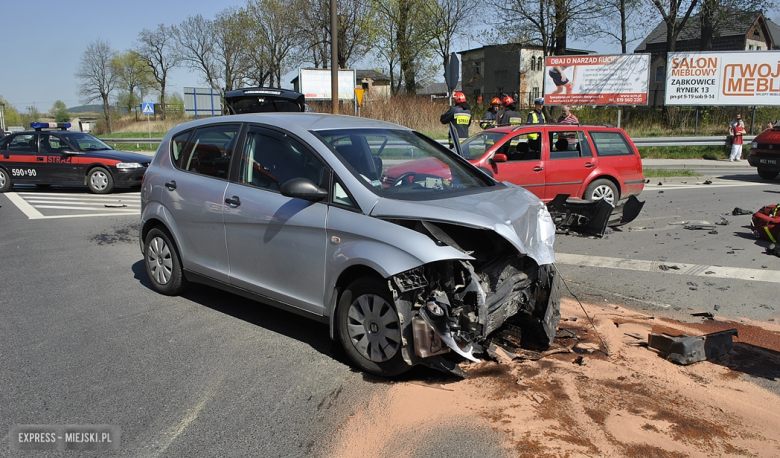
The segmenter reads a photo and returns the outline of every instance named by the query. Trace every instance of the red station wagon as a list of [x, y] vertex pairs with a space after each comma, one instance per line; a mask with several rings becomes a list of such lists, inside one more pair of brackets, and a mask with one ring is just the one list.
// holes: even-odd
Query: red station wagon
[[[549, 202], [559, 194], [567, 194], [573, 197], [591, 200], [605, 199], [614, 205], [621, 199], [640, 194], [645, 184], [640, 155], [630, 138], [622, 129], [608, 126], [558, 124], [528, 125], [491, 128], [471, 137], [461, 145], [464, 157], [474, 165], [492, 173], [496, 181], [513, 183], [528, 189], [545, 202]], [[388, 167], [382, 178], [384, 187], [398, 182], [401, 175], [412, 176], [429, 173], [441, 176], [440, 166], [427, 159], [425, 164], [413, 160]]]

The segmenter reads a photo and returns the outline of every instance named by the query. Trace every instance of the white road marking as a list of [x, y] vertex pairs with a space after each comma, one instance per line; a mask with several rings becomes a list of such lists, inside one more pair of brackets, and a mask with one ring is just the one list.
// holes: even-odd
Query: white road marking
[[[780, 283], [780, 274], [777, 270], [765, 269], [757, 269], [691, 264], [667, 261], [652, 261], [605, 257], [560, 253], [555, 253], [556, 263], [560, 264], [639, 271], [717, 278]], [[680, 269], [661, 270], [660, 265], [676, 266]]]
[[[22, 192], [18, 193], [10, 192], [5, 194], [29, 219], [48, 219], [105, 216], [116, 216], [139, 215], [140, 211], [140, 194], [130, 194], [120, 198], [116, 195], [99, 196], [95, 195], [81, 195]], [[86, 211], [91, 213], [53, 215], [44, 215], [37, 209], [72, 210]]]
[[11, 202], [15, 204], [21, 211], [27, 215], [29, 219], [38, 219], [45, 218], [41, 213], [28, 203], [21, 197], [15, 193], [11, 192], [5, 193], [5, 194]]
[[665, 183], [661, 185], [646, 184], [642, 192], [648, 192], [669, 190], [692, 189], [707, 189], [725, 187], [767, 186], [767, 183], [757, 182], [731, 181], [713, 181], [712, 184], [706, 185], [701, 182], [685, 184], [679, 183]]

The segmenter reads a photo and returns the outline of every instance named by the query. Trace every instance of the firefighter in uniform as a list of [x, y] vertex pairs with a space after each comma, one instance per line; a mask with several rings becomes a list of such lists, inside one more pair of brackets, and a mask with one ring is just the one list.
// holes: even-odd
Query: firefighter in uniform
[[500, 99], [496, 97], [491, 100], [491, 106], [485, 114], [480, 122], [480, 126], [483, 130], [491, 127], [495, 127], [498, 113], [502, 105]]
[[[451, 107], [448, 111], [441, 115], [440, 120], [441, 124], [447, 124], [452, 123], [455, 127], [458, 137], [457, 141], [460, 142], [468, 138], [468, 132], [471, 119], [471, 114], [470, 107], [466, 100], [466, 96], [461, 92], [455, 92], [453, 95], [455, 105]], [[450, 137], [450, 149], [454, 147], [453, 139]]]
[[[543, 98], [536, 98], [534, 101], [534, 110], [529, 113], [525, 124], [546, 124], [547, 121], [543, 112], [544, 100]], [[541, 151], [541, 140], [538, 133], [528, 133], [529, 148], [533, 149], [536, 151]]]
[[509, 125], [515, 126], [522, 124], [522, 116], [517, 110], [517, 105], [514, 99], [510, 96], [505, 96], [502, 101], [504, 108], [498, 113], [497, 124], [502, 126]]

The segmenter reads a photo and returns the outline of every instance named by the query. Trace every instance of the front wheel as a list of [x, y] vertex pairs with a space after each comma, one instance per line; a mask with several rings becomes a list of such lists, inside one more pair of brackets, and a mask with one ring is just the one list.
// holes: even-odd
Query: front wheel
[[0, 194], [8, 191], [13, 187], [10, 177], [5, 169], [0, 168]]
[[158, 228], [154, 228], [145, 236], [144, 249], [145, 267], [154, 289], [161, 294], [170, 295], [177, 295], [184, 291], [188, 284], [186, 277], [184, 277], [181, 259], [176, 247], [172, 242], [168, 232]]
[[337, 321], [339, 337], [346, 352], [356, 365], [366, 372], [383, 377], [398, 375], [412, 368], [404, 360], [402, 355], [403, 339], [402, 341], [403, 327], [386, 282], [378, 278], [364, 277], [354, 281], [344, 290], [339, 301], [337, 312]]
[[586, 200], [594, 201], [603, 199], [615, 206], [619, 197], [618, 191], [614, 183], [606, 179], [600, 179], [594, 181], [587, 187], [583, 197]]
[[110, 173], [105, 169], [101, 167], [96, 167], [89, 172], [87, 179], [88, 186], [91, 192], [98, 194], [106, 194], [112, 192], [114, 188], [114, 181]]
[[775, 171], [771, 171], [763, 169], [757, 169], [758, 173], [761, 178], [764, 179], [768, 180], [772, 180], [777, 177], [777, 176], [779, 172]]

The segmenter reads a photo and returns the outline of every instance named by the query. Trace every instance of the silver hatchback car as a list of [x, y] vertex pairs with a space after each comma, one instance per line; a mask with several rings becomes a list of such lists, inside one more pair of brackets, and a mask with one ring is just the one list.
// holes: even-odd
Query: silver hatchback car
[[[268, 113], [217, 117], [180, 124], [165, 136], [143, 180], [140, 241], [147, 272], [156, 291], [175, 296], [191, 282], [204, 283], [330, 324], [330, 338], [338, 338], [355, 364], [369, 373], [384, 376], [400, 374], [418, 363], [464, 376], [457, 364], [465, 359], [477, 361], [490, 334], [510, 322], [527, 337], [550, 345], [559, 319], [560, 281], [553, 264], [554, 225], [543, 202], [521, 187], [498, 183], [466, 160], [427, 137], [402, 126], [358, 117], [307, 113]], [[383, 174], [388, 167], [406, 162], [414, 165], [402, 175], [390, 179]], [[447, 177], [425, 173], [433, 162]]]

